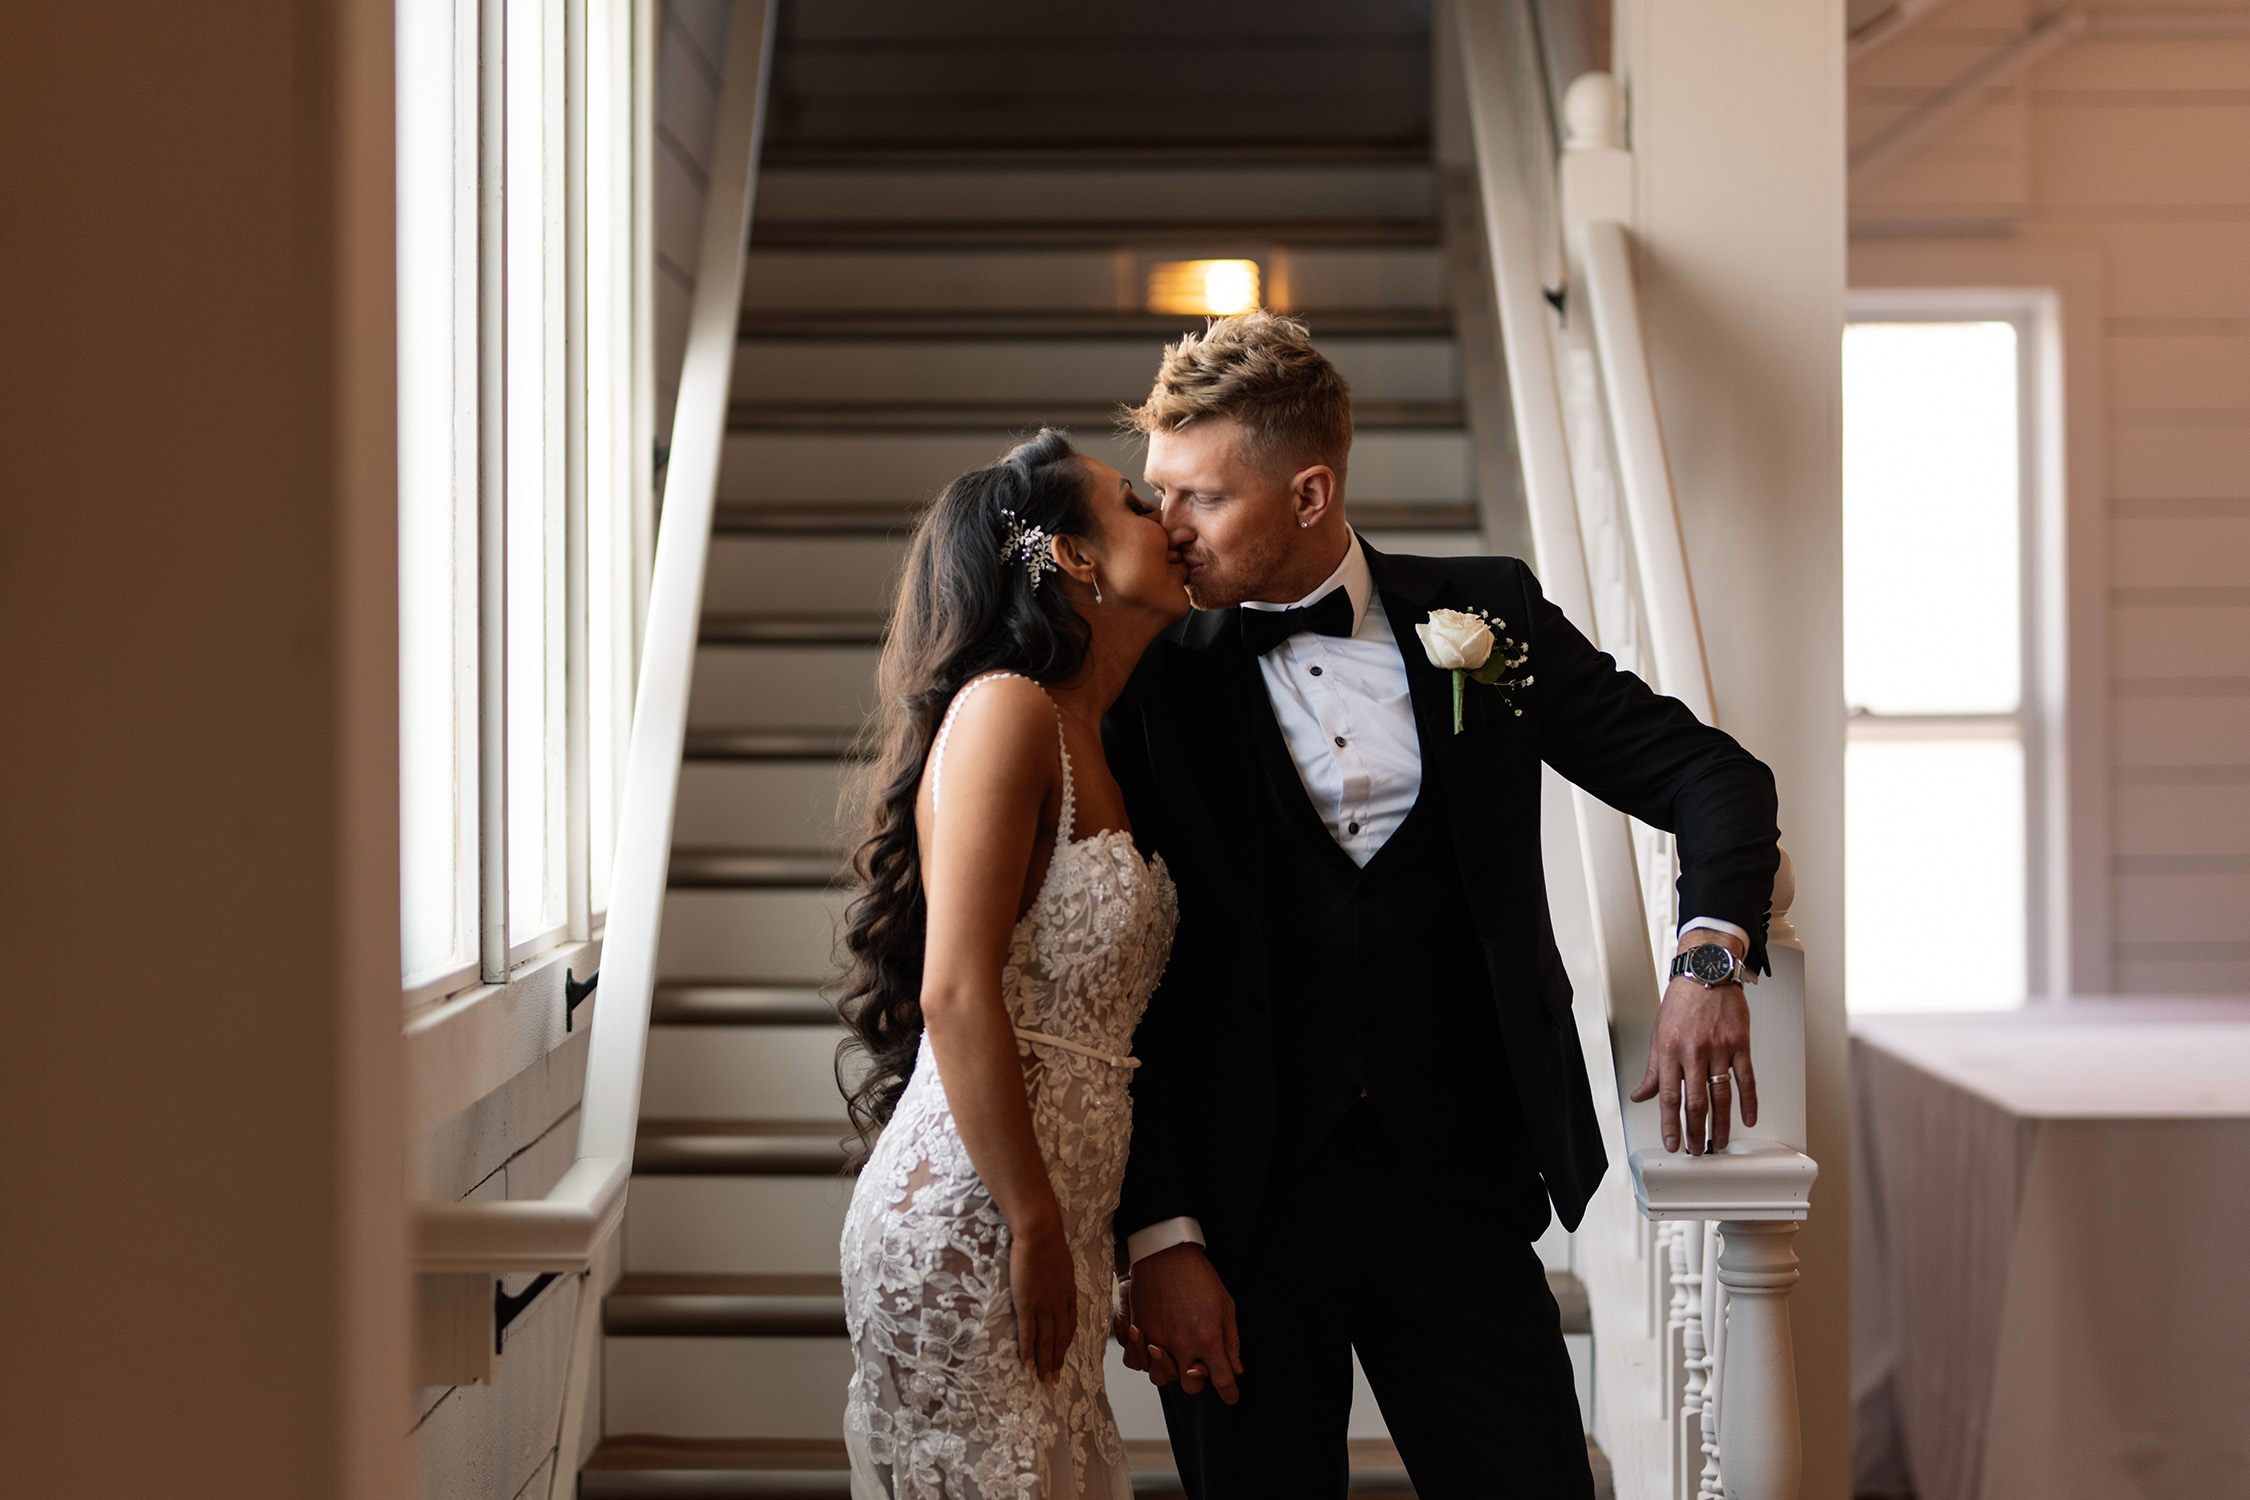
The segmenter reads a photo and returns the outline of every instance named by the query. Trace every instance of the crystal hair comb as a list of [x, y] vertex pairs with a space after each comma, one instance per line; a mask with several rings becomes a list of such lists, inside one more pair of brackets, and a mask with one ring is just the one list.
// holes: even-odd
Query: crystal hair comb
[[1007, 520], [1007, 535], [999, 554], [1000, 562], [1020, 561], [1029, 573], [1032, 585], [1036, 590], [1048, 573], [1058, 570], [1058, 566], [1052, 554], [1050, 534], [1042, 527], [1026, 525], [1013, 510], [1003, 508], [1001, 513]]

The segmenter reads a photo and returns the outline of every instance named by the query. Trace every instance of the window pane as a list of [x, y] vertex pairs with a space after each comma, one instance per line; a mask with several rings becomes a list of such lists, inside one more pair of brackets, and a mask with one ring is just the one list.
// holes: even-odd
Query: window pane
[[2017, 739], [1900, 740], [1856, 739], [1846, 749], [1848, 1006], [1857, 1011], [1992, 1009], [2020, 1005], [2025, 991], [2025, 857], [2023, 752]]
[[2007, 713], [2020, 704], [2019, 514], [2016, 330], [2006, 322], [1854, 324], [1844, 341], [1844, 523], [1845, 689], [1848, 703], [1884, 714]]
[[452, 12], [442, 0], [406, 0], [397, 10], [397, 202], [400, 760], [402, 961], [408, 986], [452, 968], [466, 956], [460, 857], [464, 810], [459, 761], [462, 620], [457, 607], [455, 546], [458, 524], [454, 419], [454, 181]]
[[507, 0], [506, 47], [507, 422], [509, 825], [510, 942], [521, 942], [561, 922], [566, 892], [559, 868], [564, 852], [563, 604], [562, 294], [562, 221], [559, 59], [562, 29], [555, 5], [540, 0]]

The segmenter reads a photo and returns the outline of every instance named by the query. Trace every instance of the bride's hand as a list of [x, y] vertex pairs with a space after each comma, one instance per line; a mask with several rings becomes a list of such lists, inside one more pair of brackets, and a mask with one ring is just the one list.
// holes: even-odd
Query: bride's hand
[[1077, 1331], [1078, 1301], [1074, 1263], [1058, 1218], [1053, 1221], [1032, 1224], [1012, 1236], [1010, 1251], [1010, 1279], [1017, 1322], [1019, 1355], [1041, 1379], [1051, 1382], [1059, 1379], [1061, 1367]]

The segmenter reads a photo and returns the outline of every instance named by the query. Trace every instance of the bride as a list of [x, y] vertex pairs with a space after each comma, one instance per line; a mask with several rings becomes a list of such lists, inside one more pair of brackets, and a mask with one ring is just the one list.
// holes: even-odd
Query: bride
[[1130, 1496], [1123, 1446], [1104, 1393], [1103, 1352], [1110, 1318], [1114, 1212], [1130, 1139], [1131, 1036], [1164, 965], [1177, 915], [1171, 878], [1137, 851], [1100, 740], [1100, 721], [1156, 633], [1188, 611], [1183, 570], [1154, 511], [1114, 469], [1076, 453], [1052, 428], [942, 492], [913, 539], [884, 651], [865, 837], [854, 860], [864, 890], [847, 915], [844, 1008], [852, 1033], [838, 1062], [857, 1129], [878, 1138], [856, 1184], [841, 1243], [848, 1324], [856, 1361], [845, 1418], [855, 1500], [936, 1496], [1038, 1500]]

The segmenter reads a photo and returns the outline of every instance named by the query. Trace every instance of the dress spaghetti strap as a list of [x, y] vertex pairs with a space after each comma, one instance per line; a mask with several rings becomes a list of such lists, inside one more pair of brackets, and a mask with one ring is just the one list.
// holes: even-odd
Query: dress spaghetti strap
[[[1000, 670], [982, 674], [962, 686], [949, 706], [933, 743], [931, 762], [932, 811], [937, 811], [942, 787], [942, 765], [955, 717], [973, 692], [987, 683], [1004, 678], [1024, 676], [1011, 671]], [[1074, 829], [1075, 798], [1071, 759], [1064, 734], [1060, 710], [1050, 701], [1051, 707], [1055, 707], [1058, 742], [1063, 779], [1062, 796], [1059, 813], [1056, 846], [1058, 850], [1070, 843]]]

